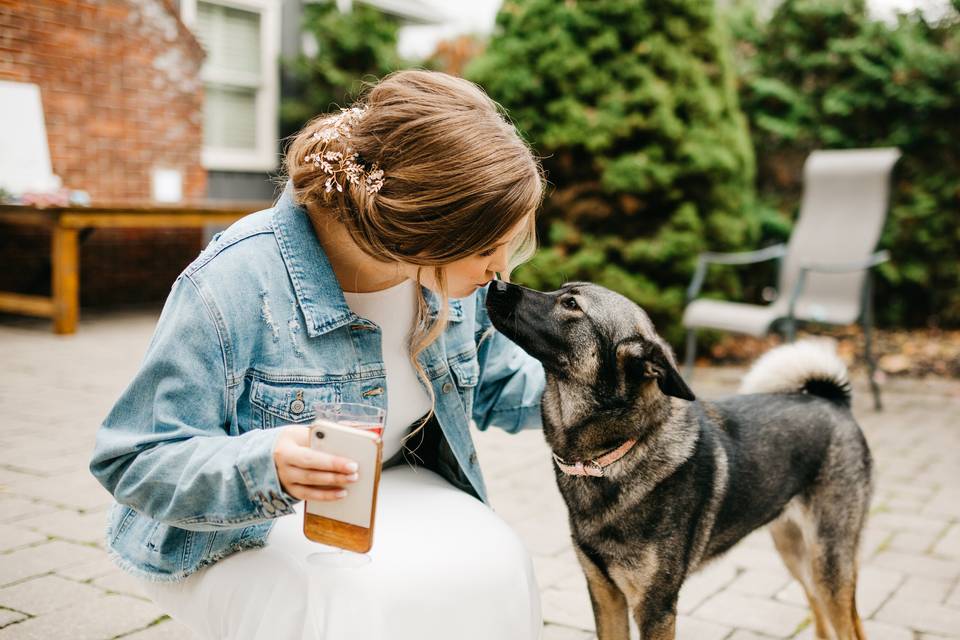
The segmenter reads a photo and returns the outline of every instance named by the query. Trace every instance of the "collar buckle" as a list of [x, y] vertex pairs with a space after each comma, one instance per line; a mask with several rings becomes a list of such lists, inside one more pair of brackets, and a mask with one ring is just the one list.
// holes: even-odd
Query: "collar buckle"
[[604, 467], [596, 460], [589, 460], [582, 464], [585, 475], [593, 477], [604, 477]]

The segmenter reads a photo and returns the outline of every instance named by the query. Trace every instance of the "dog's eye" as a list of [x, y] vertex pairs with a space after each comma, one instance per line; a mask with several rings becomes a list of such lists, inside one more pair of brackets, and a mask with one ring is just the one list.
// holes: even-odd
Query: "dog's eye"
[[575, 298], [571, 297], [566, 297], [561, 300], [561, 305], [565, 308], [569, 310], [579, 310], [580, 308]]

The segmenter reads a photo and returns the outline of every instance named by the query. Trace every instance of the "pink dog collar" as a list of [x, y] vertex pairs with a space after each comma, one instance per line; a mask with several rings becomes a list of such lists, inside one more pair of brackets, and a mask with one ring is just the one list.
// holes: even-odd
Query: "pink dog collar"
[[564, 474], [574, 476], [580, 476], [603, 477], [604, 473], [604, 468], [609, 466], [620, 459], [637, 443], [637, 439], [631, 439], [626, 441], [619, 447], [595, 459], [589, 460], [585, 462], [581, 461], [571, 464], [566, 462], [554, 453], [553, 457], [558, 467]]

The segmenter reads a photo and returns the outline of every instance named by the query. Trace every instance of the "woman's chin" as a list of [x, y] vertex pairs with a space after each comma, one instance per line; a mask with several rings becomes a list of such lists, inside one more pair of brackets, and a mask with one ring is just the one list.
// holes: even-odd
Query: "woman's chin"
[[452, 298], [463, 298], [471, 295], [481, 287], [481, 285], [475, 284], [468, 284], [455, 289], [451, 288], [449, 295]]

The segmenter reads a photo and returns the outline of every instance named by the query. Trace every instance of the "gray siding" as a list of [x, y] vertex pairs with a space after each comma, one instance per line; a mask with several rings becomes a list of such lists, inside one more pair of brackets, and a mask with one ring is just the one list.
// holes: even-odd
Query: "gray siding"
[[272, 200], [280, 193], [280, 188], [272, 174], [256, 172], [208, 171], [208, 178], [207, 190], [209, 199], [230, 200]]

